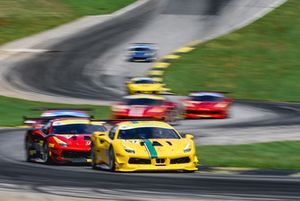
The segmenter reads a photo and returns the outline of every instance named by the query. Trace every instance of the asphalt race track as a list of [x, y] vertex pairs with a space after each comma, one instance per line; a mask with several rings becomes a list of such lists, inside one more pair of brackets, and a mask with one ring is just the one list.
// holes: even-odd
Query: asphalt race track
[[[25, 60], [20, 63], [15, 63], [6, 74], [6, 81], [14, 87], [24, 91], [78, 98], [89, 100], [118, 100], [124, 93], [124, 82], [128, 77], [146, 74], [151, 64], [144, 63], [129, 63], [125, 61], [126, 55], [126, 49], [130, 43], [139, 42], [148, 42], [155, 43], [160, 47], [159, 54], [161, 56], [193, 40], [204, 40], [225, 32], [248, 20], [275, 0], [154, 0], [147, 6], [133, 14], [125, 15], [117, 21], [93, 28], [83, 33], [78, 34], [56, 45], [50, 45], [46, 43], [38, 45], [36, 49], [48, 49], [52, 52], [42, 53]], [[25, 162], [23, 146], [24, 130], [6, 129], [0, 131], [0, 188], [9, 191], [16, 189], [29, 191], [35, 193], [57, 194], [73, 198], [107, 199], [122, 200], [147, 198], [155, 200], [166, 198], [175, 198], [181, 200], [300, 200], [300, 180], [296, 178], [290, 178], [277, 176], [245, 175], [230, 176], [226, 175], [211, 175], [199, 172], [193, 174], [173, 173], [136, 173], [130, 174], [91, 170], [90, 166], [50, 166]], [[228, 144], [275, 140], [290, 139], [299, 139], [300, 111], [300, 104], [237, 101], [233, 106], [231, 119], [223, 120], [190, 120], [182, 122], [176, 127], [183, 133], [194, 133], [197, 144]]]
[[[11, 190], [15, 188], [19, 190], [25, 189], [27, 191], [35, 193], [41, 193], [73, 197], [75, 198], [108, 199], [125, 200], [129, 197], [134, 200], [143, 198], [162, 199], [176, 198], [180, 200], [287, 200], [300, 200], [300, 182], [299, 178], [287, 177], [270, 175], [266, 176], [262, 175], [240, 175], [232, 176], [220, 174], [216, 175], [205, 173], [201, 171], [192, 174], [188, 173], [113, 173], [101, 170], [97, 171], [86, 165], [53, 165], [49, 166], [35, 163], [29, 163], [24, 161], [24, 137], [25, 129], [5, 129], [0, 131], [0, 139], [1, 143], [0, 152], [0, 166], [1, 170], [0, 179], [0, 189], [4, 189]], [[295, 119], [294, 114], [287, 114], [283, 111], [277, 111], [278, 116], [283, 115], [287, 120], [284, 124], [290, 125], [295, 123], [299, 125], [299, 118]], [[268, 122], [257, 122], [253, 121], [251, 127], [257, 125], [263, 129], [267, 128]], [[235, 124], [227, 124], [216, 126], [207, 124], [208, 127], [217, 127], [221, 128], [234, 126], [236, 125]], [[242, 123], [238, 123], [240, 127], [248, 127]], [[275, 117], [274, 122], [279, 121]]]

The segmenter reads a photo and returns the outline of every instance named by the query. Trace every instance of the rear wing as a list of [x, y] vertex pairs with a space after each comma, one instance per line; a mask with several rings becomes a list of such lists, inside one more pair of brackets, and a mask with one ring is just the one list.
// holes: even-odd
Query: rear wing
[[55, 110], [69, 110], [73, 111], [71, 110], [78, 111], [93, 111], [93, 109], [91, 108], [44, 108], [40, 107], [42, 108], [31, 108], [32, 111], [40, 111]]
[[141, 43], [137, 42], [135, 43], [129, 43], [132, 45], [157, 45], [155, 43], [143, 42], [139, 42]]
[[28, 125], [38, 124], [36, 123], [43, 125], [47, 123], [51, 120], [57, 119], [70, 118], [74, 119], [78, 118], [79, 119], [91, 119], [92, 117], [87, 118], [83, 117], [64, 116], [60, 116], [46, 117], [29, 117], [23, 116], [23, 124]]
[[190, 93], [216, 93], [225, 94], [229, 94], [233, 92], [219, 91], [208, 90], [206, 91], [190, 91]]
[[142, 118], [140, 119], [110, 119], [106, 120], [100, 119], [92, 119], [89, 121], [94, 122], [100, 122], [104, 124], [110, 125], [114, 125], [122, 122], [131, 121], [164, 121], [162, 120], [158, 120], [154, 118]]
[[[122, 122], [131, 121], [161, 121], [163, 120], [158, 120], [154, 118], [133, 119], [100, 119], [86, 118], [82, 118], [84, 119], [88, 119], [92, 122], [96, 122], [100, 123], [104, 125], [114, 125]], [[60, 117], [31, 117], [23, 116], [23, 122], [25, 125], [29, 125], [31, 126], [38, 123], [43, 125], [50, 121], [50, 120], [64, 118], [65, 117]], [[77, 118], [75, 117], [66, 117], [65, 118]]]
[[43, 124], [44, 124], [53, 119], [54, 118], [48, 117], [29, 117], [23, 116], [23, 124], [32, 126], [34, 124], [38, 124], [36, 123]]

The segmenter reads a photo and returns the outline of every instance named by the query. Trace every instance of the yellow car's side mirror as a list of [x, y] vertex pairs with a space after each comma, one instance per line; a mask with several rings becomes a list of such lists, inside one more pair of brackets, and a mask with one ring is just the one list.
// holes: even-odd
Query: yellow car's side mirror
[[108, 135], [104, 132], [94, 132], [94, 134], [92, 134], [96, 137], [104, 136]]
[[193, 140], [194, 138], [195, 137], [191, 134], [185, 134], [185, 138], [188, 139]]
[[94, 138], [95, 140], [98, 139], [101, 144], [105, 142], [110, 142], [111, 140], [109, 137], [107, 132], [95, 132], [93, 136], [96, 138]]

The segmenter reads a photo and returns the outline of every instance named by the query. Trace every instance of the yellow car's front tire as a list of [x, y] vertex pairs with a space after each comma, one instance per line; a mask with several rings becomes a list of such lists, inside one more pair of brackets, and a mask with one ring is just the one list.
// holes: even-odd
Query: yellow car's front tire
[[96, 160], [95, 149], [93, 145], [91, 147], [91, 164], [93, 169], [98, 169], [97, 166]]
[[115, 171], [116, 168], [115, 155], [113, 148], [114, 147], [110, 147], [109, 152], [109, 161], [108, 166], [110, 171]]

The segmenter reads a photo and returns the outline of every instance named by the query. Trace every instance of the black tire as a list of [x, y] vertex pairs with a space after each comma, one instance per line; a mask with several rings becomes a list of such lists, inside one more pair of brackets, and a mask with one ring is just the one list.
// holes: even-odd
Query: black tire
[[40, 154], [40, 157], [43, 163], [48, 164], [52, 164], [53, 162], [50, 156], [49, 147], [48, 143], [46, 140], [43, 145], [43, 150]]
[[98, 169], [97, 166], [97, 164], [95, 158], [95, 152], [93, 144], [91, 146], [91, 164], [93, 169]]
[[25, 139], [25, 157], [27, 162], [30, 162], [31, 161], [33, 157], [30, 155], [30, 151], [33, 150], [32, 142], [31, 138], [27, 136]]
[[114, 147], [110, 147], [109, 152], [109, 162], [108, 166], [110, 171], [115, 171], [115, 154], [113, 148]]

